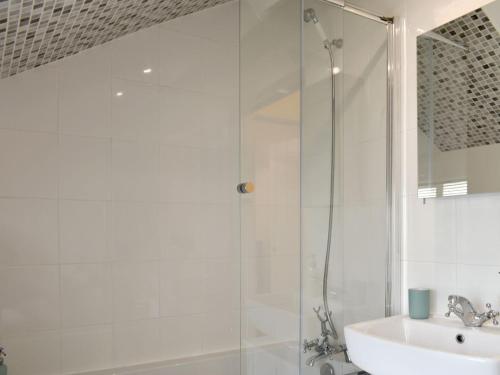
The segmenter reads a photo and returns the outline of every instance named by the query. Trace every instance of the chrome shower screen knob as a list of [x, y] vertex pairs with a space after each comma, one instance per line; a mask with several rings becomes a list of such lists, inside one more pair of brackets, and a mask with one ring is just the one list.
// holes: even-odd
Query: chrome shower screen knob
[[244, 182], [237, 185], [237, 189], [238, 193], [242, 194], [246, 194], [254, 192], [255, 188], [254, 184], [251, 182]]

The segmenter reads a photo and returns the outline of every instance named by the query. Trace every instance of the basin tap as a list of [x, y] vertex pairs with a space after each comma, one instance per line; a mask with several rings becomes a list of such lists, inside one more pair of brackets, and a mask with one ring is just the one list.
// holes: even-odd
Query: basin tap
[[494, 325], [500, 324], [496, 318], [500, 315], [500, 313], [492, 309], [491, 303], [486, 304], [487, 311], [479, 314], [474, 308], [471, 302], [467, 298], [456, 295], [450, 295], [448, 298], [448, 307], [449, 311], [444, 315], [449, 318], [452, 312], [454, 314], [461, 319], [465, 326], [470, 327], [480, 327], [491, 319]]

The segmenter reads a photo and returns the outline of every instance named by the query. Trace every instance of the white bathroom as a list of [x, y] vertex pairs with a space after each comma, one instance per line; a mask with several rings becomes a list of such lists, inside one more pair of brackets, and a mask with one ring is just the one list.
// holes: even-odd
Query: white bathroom
[[4, 0], [0, 2], [0, 375], [402, 375], [500, 375], [500, 0]]

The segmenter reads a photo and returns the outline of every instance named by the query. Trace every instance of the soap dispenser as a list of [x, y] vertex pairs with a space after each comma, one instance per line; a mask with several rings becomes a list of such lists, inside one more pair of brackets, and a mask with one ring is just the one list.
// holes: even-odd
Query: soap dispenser
[[3, 347], [0, 346], [0, 375], [7, 375], [7, 366], [5, 363], [5, 359], [6, 353]]

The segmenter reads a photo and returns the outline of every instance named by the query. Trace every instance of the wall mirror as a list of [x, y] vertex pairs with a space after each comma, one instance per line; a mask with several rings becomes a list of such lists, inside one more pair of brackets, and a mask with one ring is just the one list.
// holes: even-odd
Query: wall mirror
[[492, 192], [500, 192], [500, 0], [495, 1], [417, 37], [418, 101], [418, 140], [419, 184], [418, 195], [422, 198], [430, 198]]

